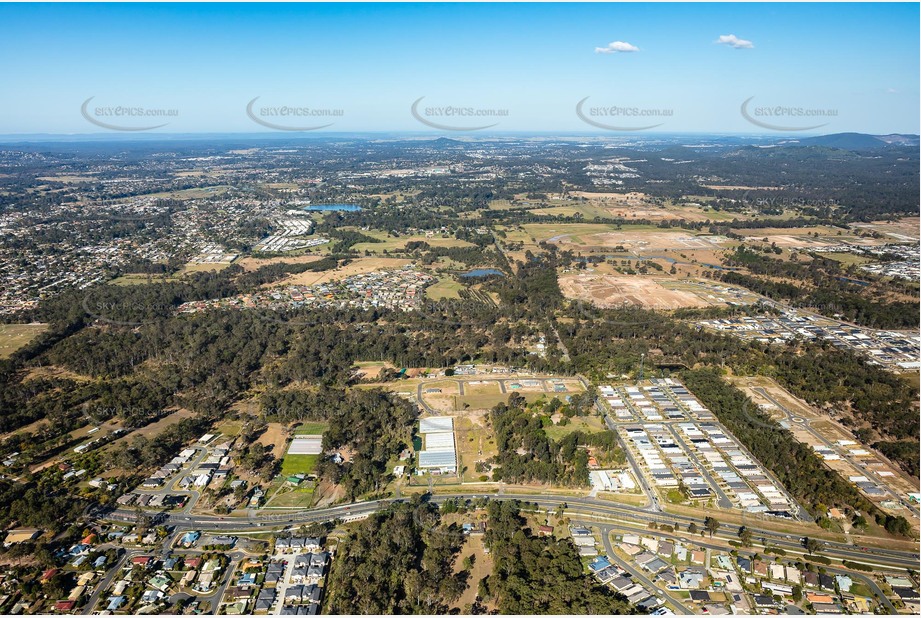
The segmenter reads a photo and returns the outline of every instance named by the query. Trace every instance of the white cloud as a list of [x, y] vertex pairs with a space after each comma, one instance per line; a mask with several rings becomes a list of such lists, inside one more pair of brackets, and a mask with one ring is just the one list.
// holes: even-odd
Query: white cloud
[[898, 90], [894, 88], [888, 88], [886, 91], [887, 94], [898, 94], [900, 93], [899, 90]]
[[603, 47], [595, 47], [595, 53], [610, 54], [617, 53], [638, 52], [639, 48], [629, 43], [621, 41], [614, 41]]
[[738, 38], [735, 34], [730, 34], [728, 35], [720, 35], [718, 39], [715, 43], [728, 45], [735, 49], [750, 49], [755, 47], [752, 42], [748, 40]]

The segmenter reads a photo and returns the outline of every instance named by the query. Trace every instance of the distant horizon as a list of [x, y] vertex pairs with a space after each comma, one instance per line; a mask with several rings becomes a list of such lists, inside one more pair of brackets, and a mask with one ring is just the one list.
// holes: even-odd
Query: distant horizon
[[305, 133], [449, 132], [472, 134], [487, 132], [642, 134], [657, 130], [673, 134], [827, 134], [854, 132], [876, 135], [921, 133], [918, 3], [623, 3], [193, 4], [12, 4], [0, 4], [0, 56], [7, 59], [0, 74], [7, 94], [0, 102], [0, 135], [84, 135], [98, 132], [158, 134], [260, 133], [267, 128], [281, 135]]
[[313, 140], [335, 138], [378, 138], [383, 137], [425, 139], [432, 140], [443, 139], [460, 142], [507, 138], [547, 137], [554, 138], [630, 140], [639, 141], [661, 138], [723, 137], [763, 141], [792, 140], [843, 135], [860, 135], [876, 137], [898, 136], [920, 138], [921, 134], [900, 132], [872, 133], [849, 131], [822, 133], [760, 133], [700, 131], [645, 132], [639, 134], [619, 133], [564, 131], [508, 131], [504, 132], [451, 134], [434, 131], [353, 131], [294, 133], [270, 132], [220, 132], [156, 133], [152, 132], [138, 133], [44, 133], [0, 134], [0, 142], [79, 141], [117, 141], [121, 142], [192, 139], [226, 139]]

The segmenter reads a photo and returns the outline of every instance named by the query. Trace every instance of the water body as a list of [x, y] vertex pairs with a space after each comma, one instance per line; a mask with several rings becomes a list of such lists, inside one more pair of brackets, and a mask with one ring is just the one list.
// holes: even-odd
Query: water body
[[344, 204], [336, 203], [334, 204], [322, 204], [310, 205], [303, 208], [306, 211], [339, 211], [354, 212], [363, 210], [360, 206], [351, 204]]
[[490, 268], [480, 268], [471, 270], [459, 276], [461, 277], [469, 277], [474, 278], [492, 276], [500, 276], [504, 277], [506, 274], [499, 270]]
[[858, 285], [863, 287], [870, 286], [869, 282], [864, 281], [850, 278], [846, 277], [838, 277], [838, 280], [848, 283]]

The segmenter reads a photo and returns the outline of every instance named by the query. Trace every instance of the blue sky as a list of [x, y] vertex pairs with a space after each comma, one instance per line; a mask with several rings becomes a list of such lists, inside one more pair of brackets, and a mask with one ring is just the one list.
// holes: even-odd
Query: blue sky
[[[410, 105], [425, 96], [423, 107], [453, 106], [506, 110], [495, 131], [597, 131], [577, 117], [574, 106], [587, 96], [586, 107], [626, 107], [669, 111], [657, 132], [772, 133], [746, 121], [740, 112], [741, 103], [752, 96], [751, 109], [778, 106], [835, 111], [816, 132], [919, 132], [919, 6], [915, 4], [628, 4], [330, 4], [0, 5], [0, 133], [105, 133], [81, 115], [81, 103], [93, 96], [90, 111], [101, 105], [179, 110], [159, 132], [265, 132], [246, 114], [246, 104], [258, 95], [258, 105], [342, 110], [328, 131], [434, 131], [412, 117]], [[783, 118], [765, 120], [772, 125], [800, 127], [816, 123], [783, 110]], [[728, 34], [752, 43], [735, 48], [715, 41]], [[617, 126], [637, 126], [649, 123], [620, 115], [612, 121]], [[118, 126], [150, 126], [149, 119], [118, 118]], [[613, 42], [639, 51], [597, 53]], [[312, 119], [283, 120], [297, 126], [320, 124]], [[483, 122], [453, 119], [453, 126], [472, 126]]]

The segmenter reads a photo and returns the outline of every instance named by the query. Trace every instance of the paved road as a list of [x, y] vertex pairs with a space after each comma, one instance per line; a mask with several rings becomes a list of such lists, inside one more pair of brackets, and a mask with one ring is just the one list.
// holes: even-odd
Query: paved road
[[[886, 607], [889, 613], [896, 614], [895, 608], [875, 582], [872, 577], [828, 566], [822, 566], [830, 574], [843, 574], [866, 584]], [[707, 549], [728, 552], [729, 548], [725, 546], [710, 542], [703, 538], [690, 540], [688, 538], [655, 530], [647, 530], [642, 532], [643, 535], [664, 538], [674, 541], [692, 543]], [[609, 538], [611, 532], [620, 532], [637, 533], [635, 528], [585, 521], [574, 520], [573, 521], [582, 525], [596, 527], [601, 530], [605, 543], [605, 549], [610, 557], [615, 558]], [[752, 556], [759, 552], [753, 548], [749, 550], [737, 548], [733, 548], [739, 555]], [[797, 562], [797, 558], [786, 558], [777, 556], [774, 560], [791, 564]]]
[[423, 397], [423, 389], [424, 383], [420, 383], [417, 387], [417, 394], [416, 399], [417, 404], [421, 406], [427, 413], [433, 415], [437, 415], [438, 413], [426, 403]]
[[822, 443], [829, 448], [840, 455], [858, 471], [872, 478], [878, 486], [886, 490], [892, 500], [896, 501], [906, 507], [918, 518], [919, 510], [909, 503], [901, 499], [897, 493], [892, 491], [886, 483], [873, 471], [861, 465], [859, 461], [848, 453], [845, 449], [841, 449], [822, 435], [819, 431], [811, 427], [811, 420], [796, 414], [785, 406], [775, 398], [763, 387], [753, 387], [752, 390], [777, 407], [777, 409], [787, 416], [787, 419], [791, 424], [801, 426]]
[[646, 476], [642, 471], [632, 452], [617, 429], [616, 425], [609, 416], [602, 411], [604, 421], [609, 430], [614, 432], [621, 448], [625, 454], [629, 463], [640, 486], [646, 496], [648, 504], [644, 509], [653, 512], [661, 512], [657, 495], [649, 486]]
[[223, 580], [214, 593], [206, 596], [198, 596], [199, 602], [210, 602], [210, 614], [215, 616], [218, 612], [219, 606], [225, 592], [229, 586], [233, 578], [234, 571], [242, 558], [242, 552], [235, 552], [231, 554], [231, 559], [227, 567], [223, 576]]
[[709, 484], [718, 495], [718, 500], [717, 504], [721, 508], [729, 510], [733, 509], [733, 504], [731, 500], [710, 473], [709, 469], [701, 462], [692, 448], [687, 447], [685, 441], [678, 433], [672, 424], [665, 424], [675, 441], [676, 444], [681, 445], [683, 452], [689, 456], [697, 468], [706, 479]]
[[[120, 573], [126, 561], [134, 556], [144, 553], [140, 550], [130, 550], [125, 552], [119, 560], [117, 560], [115, 565], [108, 570], [94, 591], [90, 596], [81, 613], [84, 614], [89, 614], [95, 609], [100, 597], [104, 591], [108, 591], [111, 584], [116, 575]], [[100, 550], [107, 546], [101, 545]]]
[[[264, 515], [248, 518], [178, 515], [163, 514], [163, 523], [187, 529], [226, 531], [254, 530], [341, 519], [370, 514], [395, 500], [379, 500], [280, 514]], [[537, 504], [543, 508], [554, 509], [563, 503], [572, 508], [576, 506], [603, 517], [619, 517], [625, 521], [645, 523], [651, 522], [687, 525], [692, 522], [699, 526], [703, 526], [703, 518], [669, 513], [650, 512], [644, 507], [635, 507], [592, 498], [528, 494], [490, 495], [485, 496], [491, 499], [515, 499]], [[917, 568], [919, 554], [912, 552], [872, 548], [865, 552], [851, 544], [825, 541], [826, 549], [823, 554], [830, 557], [890, 566], [897, 569]], [[756, 537], [770, 539], [772, 545], [788, 550], [803, 551], [799, 537], [761, 528], [757, 520], [745, 523], [745, 527], [751, 529]], [[97, 514], [103, 519], [134, 523], [134, 511], [125, 509], [119, 509], [106, 514]], [[458, 493], [431, 496], [434, 503], [439, 503], [449, 499], [473, 499], [484, 496], [480, 494]], [[723, 522], [719, 534], [736, 539], [739, 526]]]
[[[796, 499], [787, 492], [784, 486], [769, 469], [750, 453], [747, 447], [736, 438], [726, 428], [726, 434], [734, 437], [737, 447], [745, 453], [752, 461], [756, 461], [764, 474], [766, 474], [783, 493], [792, 507], [793, 513], [800, 521], [807, 522], [812, 522], [812, 518], [809, 516], [807, 511], [800, 505]], [[664, 392], [671, 401], [681, 409], [686, 409], [684, 405], [674, 396], [670, 389], [665, 389]], [[718, 424], [725, 428], [717, 419]], [[672, 430], [673, 435], [678, 435]], [[708, 478], [712, 479], [707, 472]]]
[[598, 528], [601, 532], [605, 550], [607, 557], [630, 574], [652, 593], [659, 595], [665, 596], [670, 604], [682, 614], [690, 615], [695, 613], [684, 604], [656, 586], [644, 573], [634, 565], [627, 562], [616, 555], [610, 540], [610, 534], [612, 527], [595, 523], [592, 523], [588, 525]]

